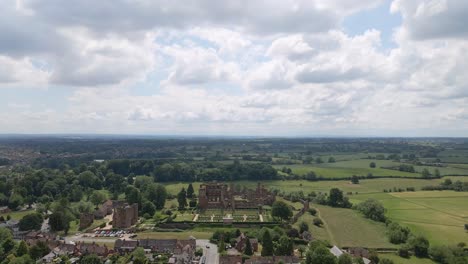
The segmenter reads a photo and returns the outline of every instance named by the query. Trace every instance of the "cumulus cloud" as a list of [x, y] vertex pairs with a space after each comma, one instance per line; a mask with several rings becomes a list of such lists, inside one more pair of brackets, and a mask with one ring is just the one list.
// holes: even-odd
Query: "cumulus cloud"
[[409, 34], [412, 38], [420, 40], [429, 39], [456, 38], [468, 38], [468, 29], [466, 26], [468, 22], [468, 1], [452, 0], [417, 0], [413, 1], [395, 0], [391, 6], [391, 11], [401, 13], [404, 19], [404, 25]]
[[[419, 132], [433, 131], [460, 135], [465, 122], [468, 96], [468, 78], [464, 72], [468, 65], [466, 30], [461, 24], [468, 11], [463, 1], [393, 1], [391, 12], [402, 14], [403, 24], [394, 30], [394, 47], [381, 47], [381, 30], [370, 27], [362, 33], [344, 33], [342, 22], [345, 17], [375, 7], [383, 2], [371, 0], [345, 0], [229, 1], [215, 2], [206, 0], [179, 2], [162, 0], [70, 1], [65, 6], [61, 1], [7, 0], [0, 12], [0, 82], [3, 88], [14, 89], [18, 86], [38, 87], [51, 94], [46, 88], [59, 86], [70, 91], [62, 97], [64, 106], [48, 108], [30, 101], [9, 102], [7, 109], [0, 114], [4, 130], [22, 132], [29, 126], [48, 132], [165, 133], [183, 133], [309, 135], [313, 132], [347, 134], [375, 131], [380, 135], [396, 135], [395, 130], [403, 135], [408, 127]], [[441, 127], [451, 127], [448, 132]]]

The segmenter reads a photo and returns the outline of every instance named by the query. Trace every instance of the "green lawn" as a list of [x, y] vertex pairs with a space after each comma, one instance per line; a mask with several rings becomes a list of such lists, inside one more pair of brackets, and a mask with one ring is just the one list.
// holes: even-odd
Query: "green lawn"
[[319, 212], [320, 216], [325, 223], [324, 228], [328, 229], [330, 234], [330, 241], [340, 247], [348, 247], [359, 246], [371, 248], [392, 248], [397, 247], [389, 242], [385, 235], [385, 225], [362, 217], [357, 211], [351, 209], [333, 208], [332, 207], [315, 205]]
[[29, 214], [34, 212], [36, 210], [30, 209], [29, 210], [21, 211], [13, 211], [9, 213], [1, 214], [0, 215], [1, 216], [2, 216], [6, 219], [9, 214], [11, 218], [11, 219], [18, 220], [22, 219], [25, 215]]
[[382, 202], [387, 211], [386, 215], [391, 219], [409, 227], [414, 233], [424, 235], [430, 240], [431, 244], [446, 245], [455, 244], [459, 242], [463, 242], [468, 243], [468, 234], [464, 229], [464, 224], [468, 223], [468, 208], [467, 204], [468, 198], [468, 194], [463, 192], [443, 191], [420, 191], [418, 192], [388, 193], [372, 194], [360, 194], [352, 196], [352, 202], [357, 203], [369, 198], [373, 198]]

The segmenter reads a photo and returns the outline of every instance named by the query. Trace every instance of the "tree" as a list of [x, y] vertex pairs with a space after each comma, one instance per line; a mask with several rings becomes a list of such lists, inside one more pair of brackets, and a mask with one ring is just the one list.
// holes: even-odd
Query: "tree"
[[282, 236], [279, 240], [275, 251], [275, 255], [282, 256], [289, 256], [293, 254], [293, 241], [289, 238], [286, 236]]
[[328, 162], [329, 163], [335, 163], [335, 158], [333, 157], [329, 157]]
[[317, 157], [315, 161], [315, 162], [319, 164], [324, 162], [323, 161], [321, 158], [321, 157]]
[[43, 219], [42, 215], [38, 213], [32, 213], [24, 216], [19, 222], [19, 228], [21, 231], [32, 230], [40, 230], [42, 225]]
[[253, 251], [251, 243], [249, 238], [246, 238], [246, 243], [244, 251], [245, 256], [246, 255], [251, 256], [253, 255]]
[[320, 227], [323, 223], [323, 221], [319, 218], [314, 218], [313, 220], [313, 224]]
[[16, 255], [20, 257], [21, 256], [28, 254], [29, 250], [27, 245], [25, 241], [23, 239], [19, 244], [18, 248], [16, 252]]
[[90, 197], [91, 202], [98, 208], [98, 206], [107, 200], [107, 198], [106, 194], [101, 191], [95, 190], [94, 190]]
[[91, 254], [89, 255], [85, 255], [85, 256], [81, 258], [80, 263], [83, 264], [102, 264], [102, 262], [100, 258], [95, 254]]
[[128, 203], [132, 204], [137, 203], [141, 208], [142, 197], [141, 193], [139, 189], [133, 186], [128, 186], [125, 193], [126, 195], [126, 199]]
[[133, 261], [134, 264], [143, 264], [147, 263], [147, 259], [145, 255], [144, 248], [140, 247], [137, 247], [131, 254]]
[[264, 256], [272, 256], [273, 254], [273, 242], [269, 231], [268, 229], [263, 233], [262, 240], [262, 248], [261, 255]]
[[16, 193], [12, 193], [8, 201], [8, 207], [13, 210], [24, 204], [24, 199], [20, 194]]
[[359, 178], [355, 175], [353, 175], [351, 179], [351, 182], [354, 184], [359, 184]]
[[301, 222], [299, 226], [299, 230], [300, 234], [301, 234], [306, 231], [309, 231], [309, 227], [307, 223], [303, 221], [304, 222]]
[[11, 238], [6, 238], [8, 239], [4, 240], [1, 246], [2, 246], [4, 254], [8, 255], [8, 253], [12, 251], [15, 247], [15, 243], [13, 239]]
[[293, 213], [289, 205], [282, 201], [275, 201], [272, 206], [272, 209], [271, 213], [273, 217], [277, 217], [283, 220], [288, 220], [291, 216], [292, 218]]
[[374, 162], [370, 162], [369, 167], [372, 168], [376, 168], [376, 163]]
[[188, 204], [187, 205], [186, 193], [185, 188], [182, 188], [180, 192], [179, 192], [177, 196], [178, 206], [179, 204], [179, 209], [184, 209]]
[[42, 241], [40, 241], [35, 244], [37, 245], [32, 246], [29, 251], [31, 256], [34, 260], [41, 258], [50, 252], [50, 250], [46, 243]]
[[420, 257], [426, 257], [428, 256], [429, 242], [425, 237], [421, 236], [411, 236], [408, 241], [408, 245], [413, 249], [414, 253], [415, 256]]
[[309, 251], [306, 256], [306, 260], [305, 263], [308, 264], [336, 264], [336, 257], [332, 254], [330, 253], [329, 249], [324, 246], [320, 246], [313, 250], [314, 251], [310, 250]]
[[150, 201], [146, 200], [147, 201], [143, 202], [142, 208], [141, 210], [142, 214], [150, 214], [148, 215], [153, 216], [155, 214], [156, 210], [156, 208], [154, 204]]
[[225, 251], [225, 244], [224, 239], [220, 239], [219, 243], [218, 244], [218, 253], [221, 253]]
[[336, 188], [332, 188], [329, 193], [328, 201], [328, 205], [332, 206], [333, 207], [340, 207], [347, 208], [351, 207], [351, 203], [344, 197], [343, 193], [340, 189]]
[[57, 231], [68, 230], [69, 228], [69, 220], [65, 213], [60, 211], [56, 211], [49, 216], [49, 224], [51, 228], [52, 231]]
[[343, 254], [338, 257], [338, 264], [353, 264], [353, 260], [351, 256], [348, 254]]
[[434, 176], [437, 178], [440, 178], [441, 176], [439, 169], [436, 168], [434, 172]]
[[357, 210], [361, 212], [367, 218], [374, 220], [374, 221], [385, 222], [385, 209], [382, 204], [378, 201], [374, 199], [367, 199], [367, 200], [357, 205]]
[[430, 178], [431, 176], [431, 175], [428, 169], [426, 168], [425, 167], [422, 171], [422, 177], [425, 178]]
[[363, 257], [356, 257], [355, 259], [355, 263], [358, 264], [365, 264], [363, 259], [361, 258]]
[[167, 191], [164, 185], [158, 184], [157, 187], [157, 195], [155, 200], [154, 203], [157, 209], [161, 209], [164, 208], [167, 196]]
[[187, 198], [193, 198], [194, 194], [194, 189], [192, 185], [192, 183], [189, 183], [187, 190]]

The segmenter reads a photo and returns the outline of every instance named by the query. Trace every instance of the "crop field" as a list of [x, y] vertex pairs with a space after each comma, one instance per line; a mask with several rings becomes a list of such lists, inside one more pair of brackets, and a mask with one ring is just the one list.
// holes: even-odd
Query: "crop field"
[[382, 202], [387, 210], [387, 216], [391, 219], [409, 227], [414, 233], [424, 235], [429, 239], [432, 244], [454, 244], [460, 242], [468, 243], [468, 234], [464, 229], [464, 224], [468, 223], [468, 208], [467, 204], [468, 198], [468, 194], [449, 191], [421, 191], [419, 192], [388, 193], [361, 195], [356, 195], [352, 197], [352, 201], [356, 203], [364, 200], [368, 198], [373, 198]]

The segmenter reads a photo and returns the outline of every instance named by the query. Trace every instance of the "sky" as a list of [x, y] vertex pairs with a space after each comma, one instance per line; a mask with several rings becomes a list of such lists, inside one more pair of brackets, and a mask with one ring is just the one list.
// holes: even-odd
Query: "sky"
[[163, 0], [2, 0], [0, 11], [0, 133], [53, 134], [223, 135], [228, 136], [378, 136], [439, 137], [468, 136], [468, 0], [183, 0], [179, 1]]

